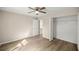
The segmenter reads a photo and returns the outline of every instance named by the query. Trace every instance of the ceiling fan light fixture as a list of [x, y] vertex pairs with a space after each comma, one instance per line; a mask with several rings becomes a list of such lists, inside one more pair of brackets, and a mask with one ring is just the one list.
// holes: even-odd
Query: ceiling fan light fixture
[[38, 14], [40, 12], [36, 11], [35, 13]]

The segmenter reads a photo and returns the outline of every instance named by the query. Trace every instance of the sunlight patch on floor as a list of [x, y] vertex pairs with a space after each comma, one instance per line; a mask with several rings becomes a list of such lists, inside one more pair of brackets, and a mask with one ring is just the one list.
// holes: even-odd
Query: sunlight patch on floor
[[23, 40], [18, 44], [17, 45], [16, 47], [20, 47], [24, 46], [29, 42], [25, 39]]
[[26, 39], [25, 39], [20, 43], [24, 46], [29, 43], [28, 42]]

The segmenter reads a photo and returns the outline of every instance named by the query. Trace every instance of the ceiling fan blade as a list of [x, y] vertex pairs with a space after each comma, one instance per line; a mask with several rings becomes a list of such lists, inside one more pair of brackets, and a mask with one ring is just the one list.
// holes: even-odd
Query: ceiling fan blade
[[35, 10], [35, 9], [31, 7], [27, 7], [30, 9]]
[[45, 13], [47, 12], [41, 11], [38, 12]]
[[29, 13], [36, 12], [34, 11], [29, 11], [31, 12], [27, 12]]
[[41, 10], [45, 9], [47, 8], [43, 7], [41, 8], [39, 9]]

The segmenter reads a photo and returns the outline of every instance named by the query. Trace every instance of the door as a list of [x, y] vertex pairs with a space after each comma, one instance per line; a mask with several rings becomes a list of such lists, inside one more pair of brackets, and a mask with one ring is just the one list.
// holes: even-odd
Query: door
[[37, 19], [33, 19], [33, 36], [39, 35], [40, 33], [40, 21]]

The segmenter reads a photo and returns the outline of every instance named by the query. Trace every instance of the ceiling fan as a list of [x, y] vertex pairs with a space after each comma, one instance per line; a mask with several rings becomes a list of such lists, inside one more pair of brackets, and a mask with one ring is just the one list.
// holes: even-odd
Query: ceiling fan
[[30, 13], [35, 12], [37, 16], [39, 13], [43, 13], [46, 14], [46, 12], [42, 10], [47, 9], [44, 7], [37, 7], [31, 8], [33, 7], [27, 7], [33, 11], [27, 12]]

